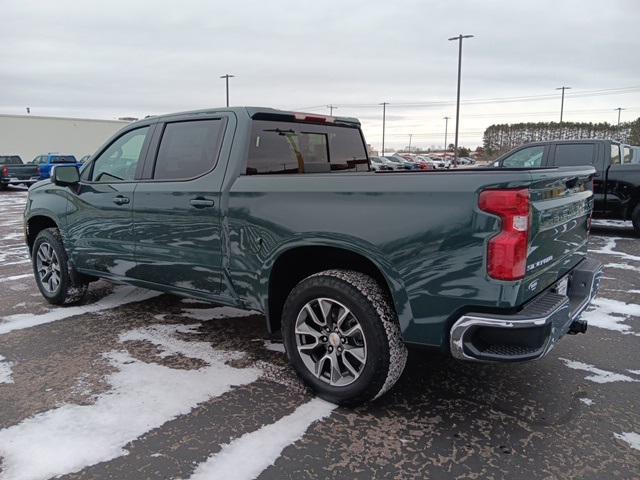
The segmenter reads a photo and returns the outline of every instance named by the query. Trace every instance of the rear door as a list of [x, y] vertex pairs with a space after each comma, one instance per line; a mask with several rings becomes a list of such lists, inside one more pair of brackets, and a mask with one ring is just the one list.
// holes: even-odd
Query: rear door
[[67, 219], [68, 236], [72, 258], [78, 268], [100, 272], [107, 275], [130, 277], [135, 264], [132, 208], [136, 186], [136, 179], [140, 176], [144, 157], [153, 127], [146, 126], [126, 131], [111, 143], [83, 170], [80, 183], [75, 195], [71, 196]]
[[216, 295], [221, 289], [222, 275], [221, 223], [220, 216], [220, 192], [226, 163], [218, 160], [224, 134], [230, 117], [217, 115], [207, 118], [167, 122], [159, 126], [152, 150], [145, 168], [144, 178], [136, 190], [134, 206], [134, 218], [136, 241], [136, 278], [168, 287], [177, 292], [197, 292]]

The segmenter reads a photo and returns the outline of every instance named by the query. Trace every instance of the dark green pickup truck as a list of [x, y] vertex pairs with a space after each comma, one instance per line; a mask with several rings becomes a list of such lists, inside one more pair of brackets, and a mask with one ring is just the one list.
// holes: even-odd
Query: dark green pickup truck
[[25, 214], [26, 236], [39, 289], [50, 303], [65, 304], [80, 300], [90, 281], [99, 277], [180, 295], [265, 312], [269, 332], [282, 331], [288, 358], [303, 379], [327, 400], [352, 405], [378, 397], [394, 385], [405, 365], [407, 345], [432, 346], [463, 360], [510, 362], [538, 359], [547, 353], [564, 333], [584, 332], [586, 324], [578, 318], [597, 292], [601, 265], [585, 257], [593, 196], [590, 188], [594, 167], [406, 172], [371, 172], [359, 121], [259, 108], [224, 108], [153, 117], [127, 126], [101, 147], [80, 174], [73, 166], [56, 166], [51, 179], [31, 187]]

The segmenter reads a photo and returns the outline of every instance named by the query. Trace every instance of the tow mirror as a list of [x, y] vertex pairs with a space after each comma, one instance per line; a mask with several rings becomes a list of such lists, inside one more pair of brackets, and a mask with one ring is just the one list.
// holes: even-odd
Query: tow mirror
[[75, 165], [58, 165], [53, 168], [51, 175], [52, 181], [55, 185], [62, 186], [66, 187], [75, 185], [79, 183], [80, 179], [79, 171]]

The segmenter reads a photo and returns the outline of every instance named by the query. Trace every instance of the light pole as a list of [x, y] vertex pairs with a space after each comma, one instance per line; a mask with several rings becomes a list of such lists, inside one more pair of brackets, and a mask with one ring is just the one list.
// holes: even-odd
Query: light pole
[[459, 41], [458, 69], [457, 90], [456, 115], [455, 135], [454, 152], [454, 160], [453, 162], [454, 166], [457, 166], [458, 149], [459, 127], [460, 94], [461, 76], [461, 70], [462, 48], [463, 39], [473, 38], [473, 35], [465, 35], [459, 34], [458, 36], [449, 38], [449, 41]]
[[229, 107], [229, 78], [234, 78], [234, 75], [226, 74], [222, 76], [219, 77], [222, 79], [224, 78], [226, 83], [226, 106]]
[[412, 137], [413, 134], [408, 134], [409, 136], [409, 145], [408, 150], [410, 151], [407, 153], [411, 153]]
[[560, 124], [562, 124], [563, 120], [563, 108], [564, 104], [565, 90], [571, 89], [572, 88], [567, 86], [564, 86], [556, 88], [556, 90], [560, 90], [562, 91], [561, 98], [561, 105], [560, 120]]
[[339, 108], [335, 106], [330, 104], [331, 105], [327, 105], [327, 109], [328, 107], [330, 111], [330, 116], [334, 115], [333, 114], [333, 110]]
[[626, 109], [620, 107], [613, 109], [618, 111], [618, 118], [617, 125], [619, 128], [620, 124], [621, 116], [621, 111]]
[[381, 155], [384, 156], [385, 146], [385, 137], [386, 117], [386, 107], [388, 104], [388, 102], [383, 102], [379, 104], [383, 106], [383, 118], [382, 139], [382, 150]]
[[448, 126], [448, 119], [449, 121], [450, 117], [446, 116], [442, 118], [446, 119], [445, 120], [445, 129], [444, 148], [444, 157], [446, 161], [448, 147], [447, 146]]

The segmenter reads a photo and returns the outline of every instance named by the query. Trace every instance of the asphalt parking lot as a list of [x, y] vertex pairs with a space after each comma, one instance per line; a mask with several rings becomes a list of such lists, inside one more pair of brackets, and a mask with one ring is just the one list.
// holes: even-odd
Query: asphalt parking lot
[[466, 364], [423, 351], [411, 351], [407, 368], [394, 390], [379, 400], [355, 409], [339, 408], [311, 396], [288, 367], [281, 344], [270, 341], [260, 314], [210, 305], [101, 281], [91, 285], [89, 298], [79, 306], [53, 309], [39, 296], [22, 236], [22, 213], [27, 191], [11, 190], [0, 194], [0, 479], [91, 478], [161, 479], [170, 478], [350, 478], [468, 478], [587, 479], [640, 478], [640, 243], [626, 223], [594, 223], [590, 252], [605, 264], [605, 275], [595, 307], [585, 314], [591, 325], [586, 335], [566, 337], [545, 359], [530, 364], [501, 366]]

